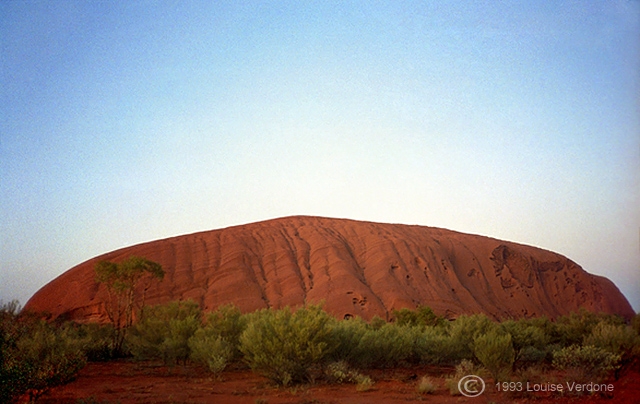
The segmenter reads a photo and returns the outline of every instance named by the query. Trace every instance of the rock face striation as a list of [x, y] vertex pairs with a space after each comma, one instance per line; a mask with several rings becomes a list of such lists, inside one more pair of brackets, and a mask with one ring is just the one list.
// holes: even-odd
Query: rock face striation
[[613, 313], [630, 318], [634, 313], [629, 303], [613, 283], [606, 278], [590, 274], [566, 257], [539, 248], [431, 227], [367, 222], [316, 217], [296, 216], [180, 236], [141, 244], [117, 250], [89, 260], [67, 271], [38, 291], [25, 306], [29, 310], [49, 312], [52, 318], [60, 317], [82, 321], [106, 321], [105, 303], [107, 296], [105, 287], [95, 282], [94, 265], [101, 260], [120, 261], [134, 254], [160, 263], [166, 272], [164, 280], [153, 284], [146, 294], [146, 303], [152, 304], [191, 299], [199, 303], [204, 310], [213, 310], [224, 304], [233, 303], [246, 312], [264, 308], [292, 307], [324, 301], [324, 308], [338, 318], [358, 316], [368, 319], [376, 315], [389, 320], [394, 309], [427, 305], [436, 313], [451, 318], [467, 313], [484, 313], [496, 319], [546, 315], [553, 318], [584, 308], [591, 311]]

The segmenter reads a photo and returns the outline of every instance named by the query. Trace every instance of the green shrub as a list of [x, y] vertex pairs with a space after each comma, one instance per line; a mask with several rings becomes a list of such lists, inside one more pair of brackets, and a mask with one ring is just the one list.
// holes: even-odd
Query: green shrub
[[360, 392], [372, 390], [373, 386], [375, 383], [371, 378], [371, 377], [363, 375], [360, 375], [357, 379], [357, 383], [356, 390]]
[[325, 372], [327, 379], [330, 383], [338, 383], [336, 384], [348, 383], [357, 384], [357, 391], [367, 391], [372, 387], [374, 383], [370, 377], [362, 374], [355, 370], [350, 368], [347, 362], [343, 361], [330, 363], [326, 368]]
[[493, 330], [486, 334], [477, 336], [474, 340], [474, 354], [478, 359], [491, 374], [496, 382], [502, 381], [506, 379], [513, 365], [515, 357], [515, 352], [512, 346], [512, 338], [511, 334], [506, 334], [500, 335], [497, 331]]
[[597, 382], [605, 378], [609, 373], [617, 368], [620, 361], [620, 356], [594, 346], [583, 346], [573, 345], [554, 352], [553, 358], [553, 365], [556, 369], [567, 370], [570, 378], [577, 382]]
[[485, 314], [475, 314], [473, 315], [463, 315], [457, 318], [451, 325], [449, 329], [450, 340], [449, 341], [448, 353], [453, 361], [457, 362], [466, 359], [473, 359], [473, 343], [475, 338], [488, 332], [498, 326], [493, 322]]
[[417, 392], [421, 394], [434, 394], [437, 389], [437, 388], [434, 382], [431, 378], [427, 376], [423, 376], [418, 383], [416, 387]]
[[378, 329], [368, 329], [362, 336], [356, 349], [357, 354], [354, 359], [355, 363], [359, 366], [366, 367], [386, 368], [401, 365], [405, 363], [418, 363], [421, 357], [420, 346], [421, 332], [419, 327], [401, 327], [391, 323], [388, 323]]
[[607, 324], [620, 325], [624, 325], [624, 320], [618, 316], [606, 314], [598, 314], [590, 312], [582, 308], [578, 313], [573, 313], [561, 317], [557, 319], [553, 336], [551, 343], [558, 342], [564, 347], [581, 344], [585, 336], [590, 334], [597, 325], [602, 322]]
[[16, 341], [14, 350], [9, 355], [8, 368], [16, 370], [20, 378], [19, 384], [28, 391], [31, 399], [35, 400], [50, 388], [59, 385], [65, 384], [74, 379], [78, 371], [83, 368], [86, 363], [86, 358], [82, 350], [80, 342], [73, 339], [67, 329], [56, 329], [43, 321], [36, 322], [28, 333], [23, 335]]
[[68, 327], [58, 327], [47, 323], [31, 313], [20, 312], [20, 307], [16, 300], [7, 304], [0, 304], [0, 402], [10, 402], [16, 398], [28, 392], [30, 400], [35, 400], [50, 388], [59, 385], [69, 382], [86, 363], [86, 359], [82, 349], [81, 344]]
[[407, 308], [403, 308], [399, 310], [393, 310], [393, 316], [395, 319], [395, 323], [399, 326], [416, 326], [420, 327], [435, 326], [442, 326], [445, 322], [444, 318], [436, 315], [432, 310], [432, 309], [426, 306], [420, 306], [415, 310], [411, 310]]
[[166, 363], [172, 365], [178, 362], [186, 362], [190, 355], [188, 341], [201, 325], [201, 310], [195, 302], [189, 301], [181, 301], [150, 307], [145, 310], [143, 318], [131, 329], [127, 336], [127, 346], [136, 359], [161, 359]]
[[229, 362], [233, 359], [234, 353], [234, 346], [221, 336], [215, 333], [208, 333], [206, 329], [198, 329], [193, 336], [189, 339], [188, 344], [191, 352], [190, 356], [193, 361], [204, 364], [216, 375], [224, 370]]
[[591, 345], [605, 350], [609, 352], [620, 356], [624, 358], [630, 356], [635, 347], [640, 345], [640, 338], [631, 327], [624, 325], [615, 325], [602, 322], [593, 328], [591, 334], [585, 337], [583, 341], [583, 346]]
[[329, 382], [338, 384], [347, 383], [352, 383], [357, 384], [361, 383], [366, 380], [367, 376], [363, 375], [357, 371], [349, 367], [348, 363], [344, 361], [339, 361], [330, 363], [326, 368], [325, 373]]
[[359, 365], [361, 354], [359, 350], [360, 341], [366, 332], [372, 328], [362, 319], [358, 317], [350, 319], [336, 322], [332, 328], [330, 339], [334, 342], [335, 346], [329, 355], [328, 360], [334, 362], [345, 361], [352, 365]]
[[420, 320], [416, 311], [407, 308], [403, 308], [399, 310], [393, 310], [392, 314], [395, 324], [399, 326], [416, 326], [423, 325]]
[[201, 363], [205, 365], [215, 374], [221, 372], [232, 360], [241, 358], [241, 353], [239, 348], [240, 342], [240, 337], [246, 326], [246, 319], [237, 307], [231, 304], [219, 307], [216, 311], [209, 313], [205, 325], [196, 331], [193, 336], [189, 339], [188, 344], [190, 351], [190, 357], [193, 361]]
[[464, 377], [469, 375], [473, 375], [478, 376], [483, 378], [486, 377], [486, 372], [484, 369], [477, 367], [471, 360], [463, 359], [455, 368], [455, 373], [451, 375], [445, 379], [445, 385], [449, 390], [451, 395], [462, 395], [458, 387], [459, 381]]
[[374, 315], [371, 319], [369, 323], [370, 327], [376, 330], [380, 329], [382, 327], [388, 323], [383, 319], [376, 315]]
[[416, 348], [420, 355], [421, 363], [430, 364], [434, 365], [455, 363], [459, 356], [459, 349], [454, 344], [453, 340], [442, 327], [425, 327], [420, 336]]
[[310, 369], [323, 362], [335, 346], [331, 338], [331, 331], [335, 320], [318, 306], [310, 306], [296, 310], [293, 314], [290, 309], [275, 310], [262, 310], [248, 317], [249, 323], [240, 338], [240, 348], [246, 361], [253, 370], [281, 385], [311, 380]]
[[500, 328], [506, 333], [511, 334], [511, 341], [514, 352], [514, 366], [516, 362], [525, 365], [544, 360], [545, 356], [545, 347], [549, 344], [550, 338], [541, 327], [533, 325], [526, 321], [520, 320], [519, 321], [507, 320], [500, 323]]
[[543, 364], [547, 358], [549, 354], [548, 350], [546, 348], [540, 349], [533, 346], [527, 346], [522, 349], [518, 352], [516, 361], [520, 364], [518, 368], [523, 369], [533, 366], [537, 366]]
[[104, 325], [95, 323], [80, 324], [72, 323], [65, 323], [62, 327], [66, 329], [70, 336], [78, 342], [86, 356], [88, 361], [96, 362], [103, 361], [107, 361], [114, 358], [115, 354], [113, 347], [113, 343], [115, 331], [111, 324]]
[[27, 328], [18, 319], [19, 305], [17, 301], [13, 301], [8, 303], [0, 303], [0, 402], [11, 402], [12, 399], [22, 394], [28, 389], [27, 380], [27, 370], [24, 362], [17, 360], [16, 343], [19, 337], [27, 332]]
[[333, 362], [328, 365], [325, 372], [327, 376], [328, 381], [331, 383], [341, 384], [347, 382], [351, 382], [355, 379], [352, 376], [352, 369], [350, 369], [348, 363], [344, 361], [340, 361], [336, 362]]
[[640, 313], [638, 313], [632, 318], [631, 322], [631, 326], [634, 331], [639, 335], [640, 335]]
[[246, 316], [243, 316], [239, 308], [232, 304], [220, 306], [216, 311], [210, 313], [207, 317], [204, 328], [205, 332], [210, 336], [219, 336], [232, 348], [232, 359], [239, 359], [242, 355], [239, 348], [240, 344], [240, 337], [246, 328], [247, 320]]

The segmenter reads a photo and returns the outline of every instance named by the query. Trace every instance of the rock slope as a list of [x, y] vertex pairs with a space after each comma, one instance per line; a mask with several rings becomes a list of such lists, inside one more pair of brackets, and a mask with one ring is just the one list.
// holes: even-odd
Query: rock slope
[[105, 287], [95, 283], [94, 265], [101, 260], [120, 261], [134, 254], [160, 263], [167, 272], [164, 280], [153, 285], [147, 292], [147, 303], [154, 304], [176, 300], [193, 299], [206, 310], [212, 310], [223, 304], [234, 303], [246, 312], [268, 307], [277, 308], [324, 301], [325, 309], [337, 317], [360, 316], [368, 320], [375, 315], [389, 319], [394, 309], [427, 305], [437, 313], [452, 318], [464, 313], [482, 312], [494, 318], [516, 318], [545, 315], [553, 318], [583, 308], [593, 311], [619, 314], [629, 318], [634, 314], [630, 304], [610, 280], [588, 273], [566, 257], [539, 248], [431, 227], [366, 222], [316, 217], [297, 216], [278, 219], [158, 240], [117, 250], [89, 260], [67, 271], [38, 291], [26, 305], [26, 309], [49, 312], [52, 318], [62, 317], [82, 321], [105, 321], [104, 302], [106, 298]]

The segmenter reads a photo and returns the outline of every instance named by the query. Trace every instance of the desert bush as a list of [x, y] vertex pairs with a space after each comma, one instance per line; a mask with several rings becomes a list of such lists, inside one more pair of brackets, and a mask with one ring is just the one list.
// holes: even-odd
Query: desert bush
[[221, 372], [232, 360], [240, 358], [241, 354], [239, 347], [240, 344], [239, 339], [246, 326], [246, 318], [235, 305], [224, 305], [208, 315], [205, 325], [196, 331], [193, 336], [189, 339], [188, 344], [190, 351], [190, 357], [193, 361], [201, 363], [205, 365], [215, 374]]
[[514, 368], [517, 362], [523, 365], [527, 365], [544, 360], [545, 356], [545, 347], [549, 344], [550, 338], [542, 328], [530, 324], [526, 321], [521, 320], [517, 321], [511, 320], [507, 320], [500, 323], [500, 328], [506, 333], [511, 334], [511, 341], [514, 352]]
[[631, 322], [631, 326], [634, 331], [639, 335], [640, 335], [640, 313], [638, 313], [632, 318]]
[[418, 327], [401, 327], [391, 323], [388, 323], [378, 329], [368, 329], [361, 337], [356, 350], [356, 354], [354, 360], [357, 365], [363, 367], [367, 367], [386, 368], [401, 365], [404, 363], [416, 362], [420, 360], [421, 354], [419, 347], [421, 332]]
[[334, 362], [345, 361], [352, 365], [357, 365], [360, 361], [360, 354], [359, 347], [360, 341], [366, 332], [372, 328], [362, 319], [357, 317], [350, 319], [336, 322], [331, 330], [331, 339], [334, 343], [335, 347], [328, 356], [329, 361]]
[[432, 327], [445, 325], [443, 324], [447, 321], [441, 317], [436, 315], [432, 310], [432, 309], [426, 306], [420, 306], [415, 310], [411, 310], [407, 308], [403, 308], [399, 310], [393, 310], [393, 316], [395, 319], [395, 323], [399, 326], [412, 326], [423, 327], [432, 326]]
[[463, 359], [455, 368], [455, 373], [449, 376], [445, 380], [445, 385], [449, 390], [451, 395], [461, 395], [458, 386], [460, 380], [464, 377], [470, 375], [474, 375], [482, 377], [486, 377], [486, 370], [476, 366], [471, 360]]
[[204, 327], [205, 332], [210, 336], [219, 336], [226, 341], [232, 349], [232, 359], [239, 359], [242, 355], [239, 348], [240, 344], [240, 338], [246, 327], [247, 321], [247, 317], [243, 316], [239, 308], [232, 304], [221, 306], [215, 311], [208, 314]]
[[574, 381], [579, 382], [597, 382], [605, 378], [609, 373], [617, 368], [620, 361], [620, 356], [607, 351], [601, 348], [595, 347], [590, 345], [586, 346], [573, 345], [554, 352], [553, 358], [553, 365], [556, 369], [567, 370], [570, 378]]
[[0, 304], [0, 402], [10, 402], [17, 397], [28, 392], [30, 400], [35, 400], [50, 388], [70, 381], [85, 364], [86, 360], [80, 343], [67, 328], [60, 328], [49, 324], [30, 313], [20, 312], [19, 304], [15, 301], [8, 304]]
[[204, 329], [198, 329], [193, 336], [189, 339], [188, 344], [190, 351], [190, 358], [194, 361], [204, 364], [208, 367], [210, 371], [217, 375], [217, 374], [225, 369], [227, 365], [234, 357], [234, 346], [221, 336], [216, 333], [209, 333]]
[[375, 330], [377, 330], [387, 324], [387, 321], [376, 315], [374, 315], [369, 322], [370, 327]]
[[[81, 342], [72, 338], [67, 329], [56, 329], [41, 320], [32, 327], [27, 334], [23, 335], [16, 341], [15, 350], [10, 360], [15, 362], [12, 367], [18, 369], [22, 379], [19, 383], [26, 387], [31, 400], [35, 400], [50, 388], [59, 385], [67, 383], [75, 378], [76, 374], [86, 363], [86, 358], [82, 350]], [[17, 367], [15, 361], [21, 362]]]
[[416, 387], [417, 392], [421, 394], [434, 394], [437, 389], [437, 388], [434, 382], [431, 378], [427, 376], [423, 376], [418, 383]]
[[492, 321], [484, 314], [475, 314], [473, 315], [463, 315], [459, 317], [453, 322], [449, 328], [449, 333], [450, 337], [448, 344], [447, 350], [451, 360], [458, 362], [464, 359], [473, 359], [473, 342], [475, 338], [497, 328], [497, 324]]
[[111, 324], [101, 324], [95, 323], [79, 324], [70, 322], [62, 325], [71, 338], [77, 341], [82, 350], [85, 354], [88, 361], [96, 362], [103, 361], [107, 361], [111, 359], [116, 355], [113, 349], [113, 342], [115, 330]]
[[[518, 352], [516, 361], [514, 361], [514, 368], [521, 369], [525, 369], [534, 366], [538, 366], [543, 365], [549, 356], [551, 351], [547, 350], [549, 348], [553, 349], [553, 347], [551, 346], [540, 349], [533, 346], [526, 346]], [[517, 360], [518, 366], [516, 367], [515, 365]], [[557, 349], [560, 349], [559, 345]]]
[[372, 390], [373, 386], [375, 383], [371, 377], [364, 375], [360, 375], [359, 379], [358, 377], [357, 383], [356, 390], [360, 392]]
[[358, 384], [366, 381], [367, 376], [363, 375], [357, 371], [351, 368], [346, 361], [340, 361], [336, 362], [333, 362], [326, 366], [325, 372], [327, 379], [330, 383], [342, 384], [343, 383], [351, 383]]
[[572, 313], [561, 317], [557, 319], [552, 337], [551, 343], [558, 343], [565, 347], [581, 344], [585, 336], [589, 335], [598, 324], [601, 323], [616, 325], [621, 325], [625, 324], [624, 320], [618, 316], [606, 314], [598, 314], [582, 309], [577, 313]]
[[356, 390], [360, 391], [367, 391], [373, 386], [374, 382], [369, 376], [364, 375], [349, 367], [348, 363], [344, 361], [339, 361], [337, 362], [332, 362], [326, 367], [325, 372], [327, 379], [330, 383], [335, 383], [339, 384], [346, 383], [357, 384]]
[[25, 392], [28, 388], [27, 381], [27, 370], [25, 364], [21, 361], [17, 360], [16, 343], [19, 337], [25, 333], [27, 328], [19, 321], [18, 314], [20, 310], [18, 301], [12, 301], [8, 303], [0, 302], [0, 402], [11, 402], [13, 398]]
[[514, 362], [515, 356], [515, 352], [512, 345], [512, 338], [511, 334], [499, 334], [495, 329], [485, 334], [477, 336], [474, 340], [473, 346], [475, 355], [478, 359], [490, 373], [496, 382], [505, 380], [509, 374]]
[[315, 366], [321, 364], [334, 348], [336, 344], [331, 339], [331, 330], [335, 322], [333, 318], [323, 311], [320, 306], [309, 306], [292, 312], [289, 308], [276, 311], [272, 310], [262, 310], [249, 317], [249, 321], [245, 330], [240, 338], [240, 349], [244, 355], [245, 360], [253, 370], [281, 385], [311, 380], [310, 370]]
[[190, 301], [181, 301], [150, 307], [145, 310], [143, 318], [133, 327], [127, 336], [127, 346], [136, 359], [161, 359], [166, 363], [172, 365], [178, 362], [186, 362], [190, 355], [189, 340], [201, 325], [201, 311], [197, 303]]
[[407, 308], [403, 308], [399, 310], [393, 310], [392, 314], [395, 324], [399, 326], [418, 326], [423, 325], [420, 320], [416, 311]]
[[555, 344], [559, 343], [558, 337], [558, 332], [557, 327], [555, 322], [551, 321], [548, 317], [543, 315], [543, 316], [517, 320], [517, 324], [518, 323], [525, 327], [533, 327], [540, 330], [544, 336], [547, 344]]
[[385, 323], [376, 329], [360, 318], [338, 321], [332, 329], [332, 338], [336, 343], [336, 347], [330, 356], [331, 361], [346, 361], [353, 366], [362, 367], [377, 367], [382, 368], [402, 365], [423, 363], [434, 364], [448, 363], [452, 360], [450, 338], [443, 327], [424, 326], [401, 326], [397, 323]]
[[640, 338], [631, 327], [624, 325], [619, 325], [609, 324], [605, 322], [601, 322], [595, 326], [590, 334], [584, 337], [583, 346], [591, 345], [605, 350], [611, 353], [621, 356], [621, 358], [625, 358], [630, 357], [636, 346], [640, 345]]
[[425, 327], [422, 331], [416, 343], [415, 350], [420, 356], [420, 362], [424, 364], [430, 364], [434, 365], [441, 364], [449, 364], [456, 363], [459, 351], [452, 339], [444, 328], [439, 327]]
[[341, 384], [347, 382], [352, 382], [353, 378], [351, 374], [353, 369], [350, 369], [348, 363], [345, 361], [331, 362], [326, 368], [325, 372], [328, 380], [331, 383]]

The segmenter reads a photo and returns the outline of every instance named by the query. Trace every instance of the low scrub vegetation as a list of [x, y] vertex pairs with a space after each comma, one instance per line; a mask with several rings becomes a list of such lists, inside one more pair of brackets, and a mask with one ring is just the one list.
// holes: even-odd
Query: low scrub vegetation
[[[366, 374], [368, 369], [432, 365], [455, 367], [455, 372], [446, 378], [445, 385], [453, 395], [459, 394], [457, 383], [465, 375], [474, 374], [496, 382], [511, 382], [537, 380], [543, 371], [553, 370], [576, 382], [607, 380], [616, 370], [640, 356], [640, 322], [637, 315], [629, 325], [616, 316], [600, 315], [582, 311], [552, 321], [544, 317], [496, 322], [482, 314], [464, 315], [451, 322], [436, 315], [428, 308], [394, 310], [392, 323], [376, 317], [369, 322], [357, 317], [338, 321], [319, 306], [311, 305], [296, 309], [264, 310], [243, 314], [233, 305], [222, 306], [210, 313], [203, 314], [198, 304], [188, 300], [144, 308], [136, 324], [129, 327], [118, 355], [127, 355], [136, 360], [160, 360], [171, 366], [192, 362], [200, 363], [218, 377], [229, 365], [248, 367], [279, 385], [288, 386], [299, 383], [312, 383], [319, 378], [328, 383], [352, 383], [360, 392], [372, 388], [374, 380]], [[50, 387], [70, 381], [87, 361], [112, 360], [115, 326], [91, 324], [48, 324], [35, 317], [20, 313], [16, 303], [0, 306], [0, 402], [9, 402], [16, 397], [29, 395], [34, 401]], [[431, 394], [437, 389], [437, 383], [428, 376], [416, 381], [417, 394]]]
[[133, 356], [137, 359], [162, 359], [166, 364], [173, 365], [177, 363], [186, 363], [190, 356], [189, 340], [201, 326], [201, 310], [198, 304], [191, 301], [182, 301], [146, 308], [140, 321], [127, 333], [126, 345]]
[[621, 359], [620, 356], [607, 351], [607, 350], [590, 345], [582, 346], [576, 345], [572, 345], [554, 352], [553, 357], [553, 366], [558, 369], [564, 370], [568, 370], [572, 381], [579, 383], [593, 382], [596, 383], [602, 381], [609, 373], [617, 368]]
[[87, 339], [81, 337], [82, 333], [74, 324], [57, 325], [48, 323], [27, 313], [21, 315], [17, 302], [0, 305], [0, 402], [10, 402], [17, 397], [27, 394], [29, 401], [35, 401], [50, 388], [73, 380], [77, 373], [87, 362]]
[[478, 366], [472, 361], [467, 359], [463, 359], [455, 368], [455, 373], [449, 376], [445, 380], [445, 384], [449, 391], [451, 395], [455, 396], [463, 394], [459, 390], [460, 384], [460, 380], [469, 375], [473, 375], [481, 377], [486, 377], [486, 371]]
[[331, 336], [331, 331], [335, 320], [318, 306], [310, 306], [299, 309], [294, 312], [289, 309], [277, 310], [262, 310], [250, 315], [247, 326], [240, 338], [240, 351], [244, 354], [244, 359], [253, 370], [282, 385], [311, 381], [313, 368], [322, 364], [336, 346]]
[[512, 342], [512, 335], [508, 333], [500, 333], [496, 330], [492, 330], [486, 334], [478, 335], [474, 340], [474, 355], [479, 361], [490, 373], [494, 380], [499, 381], [507, 380], [513, 365], [515, 357], [515, 352]]
[[435, 383], [432, 378], [427, 376], [423, 376], [416, 387], [417, 392], [421, 394], [434, 394], [437, 389], [437, 387]]

